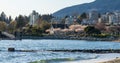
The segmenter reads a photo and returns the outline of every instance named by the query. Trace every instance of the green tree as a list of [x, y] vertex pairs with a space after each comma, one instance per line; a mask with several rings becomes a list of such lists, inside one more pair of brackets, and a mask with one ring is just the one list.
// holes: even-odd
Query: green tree
[[98, 17], [101, 18], [101, 14], [99, 12]]
[[80, 25], [82, 21], [82, 20], [81, 16], [79, 16], [81, 15], [77, 16], [77, 21]]
[[40, 19], [44, 21], [50, 22], [53, 17], [50, 13], [50, 15], [48, 14], [46, 14], [38, 17], [42, 18]]
[[14, 33], [16, 30], [17, 22], [15, 21], [11, 21], [9, 25], [8, 24], [8, 29], [9, 33]]
[[20, 17], [16, 18], [17, 24], [17, 28], [21, 28], [20, 29], [26, 25], [27, 23], [25, 22], [27, 22], [24, 16], [20, 15], [18, 16]]
[[7, 26], [6, 22], [0, 21], [0, 31], [6, 31]]
[[11, 16], [9, 16], [8, 23], [9, 23], [13, 20]]
[[41, 31], [40, 27], [36, 26], [26, 26], [24, 30], [23, 31], [24, 35], [28, 35], [37, 36], [42, 36], [42, 29]]
[[44, 34], [45, 30], [46, 30], [50, 28], [50, 23], [49, 23], [46, 21], [42, 21], [39, 27], [40, 27], [40, 28], [43, 32]]
[[87, 18], [87, 14], [85, 12], [83, 13], [82, 13], [80, 17], [83, 19], [86, 19]]
[[88, 26], [83, 30], [87, 33], [86, 34], [90, 35], [95, 34], [101, 34], [101, 31], [97, 29], [93, 26]]

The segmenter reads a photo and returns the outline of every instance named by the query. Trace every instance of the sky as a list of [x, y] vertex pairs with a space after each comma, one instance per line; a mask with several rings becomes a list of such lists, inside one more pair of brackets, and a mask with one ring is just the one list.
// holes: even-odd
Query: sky
[[3, 10], [7, 16], [12, 16], [14, 18], [19, 15], [21, 14], [22, 15], [27, 15], [27, 16], [34, 10], [35, 10], [40, 14], [51, 14], [63, 8], [75, 5], [86, 3], [92, 2], [95, 0], [0, 0], [0, 14]]

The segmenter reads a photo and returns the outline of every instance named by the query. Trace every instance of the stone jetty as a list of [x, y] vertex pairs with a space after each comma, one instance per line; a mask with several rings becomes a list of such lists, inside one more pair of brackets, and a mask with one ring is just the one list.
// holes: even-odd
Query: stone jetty
[[67, 50], [15, 50], [15, 48], [8, 48], [8, 51], [11, 52], [41, 52], [42, 51], [42, 52], [46, 51], [57, 52], [77, 52], [90, 53], [120, 53], [120, 49], [79, 49], [69, 50], [65, 49]]
[[78, 49], [80, 50], [49, 50], [47, 51], [58, 52], [77, 52], [90, 53], [120, 53], [120, 49], [80, 49], [82, 50]]

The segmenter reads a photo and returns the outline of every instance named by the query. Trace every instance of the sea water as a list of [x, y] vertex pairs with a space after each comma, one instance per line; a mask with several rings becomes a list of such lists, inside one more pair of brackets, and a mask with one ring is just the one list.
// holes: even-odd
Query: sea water
[[[99, 41], [91, 41], [75, 40], [45, 40], [47, 39], [39, 40], [31, 40], [27, 39], [29, 40], [1, 40], [0, 43], [0, 63], [27, 63], [37, 61], [42, 63], [43, 60], [43, 62], [54, 63], [71, 62], [77, 61], [75, 62], [85, 61], [83, 62], [94, 59], [98, 59], [104, 56], [105, 56], [107, 55], [99, 54], [88, 53], [76, 52], [57, 52], [45, 51], [48, 50], [63, 50], [68, 49], [66, 50], [82, 49], [119, 49], [120, 47], [120, 43], [115, 42]], [[8, 52], [7, 49], [12, 47], [16, 49], [17, 50], [40, 50], [37, 52]], [[120, 56], [120, 55], [116, 55], [119, 56]]]

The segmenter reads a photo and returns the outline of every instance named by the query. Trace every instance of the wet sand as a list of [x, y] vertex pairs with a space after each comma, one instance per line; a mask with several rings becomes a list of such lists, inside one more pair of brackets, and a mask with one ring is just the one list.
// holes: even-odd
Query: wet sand
[[99, 62], [100, 63], [120, 63], [120, 58], [115, 58], [117, 59], [109, 60], [111, 61]]

